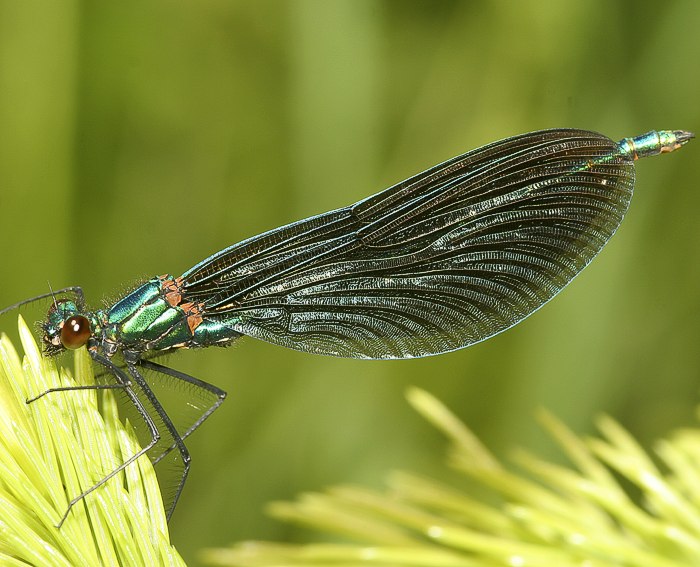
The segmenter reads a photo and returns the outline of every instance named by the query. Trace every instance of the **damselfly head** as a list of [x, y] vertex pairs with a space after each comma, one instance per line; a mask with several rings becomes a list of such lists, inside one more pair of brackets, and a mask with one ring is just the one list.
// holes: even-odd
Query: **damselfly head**
[[74, 350], [86, 345], [92, 334], [91, 324], [88, 318], [80, 312], [74, 301], [66, 299], [61, 299], [54, 302], [49, 310], [46, 321], [43, 326], [44, 334], [43, 338], [45, 354], [52, 356], [58, 354], [66, 349]]

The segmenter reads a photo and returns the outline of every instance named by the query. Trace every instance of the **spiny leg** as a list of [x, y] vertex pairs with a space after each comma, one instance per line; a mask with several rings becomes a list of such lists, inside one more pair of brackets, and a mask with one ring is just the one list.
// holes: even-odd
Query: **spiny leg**
[[[161, 373], [206, 391], [215, 397], [214, 401], [196, 420], [187, 430], [179, 434], [181, 440], [185, 439], [201, 425], [223, 402], [226, 397], [226, 392], [215, 386], [199, 379], [171, 368], [149, 360], [139, 359], [136, 363], [141, 367], [151, 371]], [[174, 449], [178, 446], [174, 443], [153, 460], [154, 464], [158, 462]]]
[[[173, 426], [173, 430], [178, 434], [170, 433], [173, 443], [153, 455], [149, 455], [152, 463], [156, 465], [177, 448], [182, 455], [180, 440], [182, 441], [198, 428], [223, 402], [226, 397], [226, 392], [215, 386], [184, 373], [154, 362], [149, 359], [139, 357], [139, 353], [132, 353], [131, 358], [137, 366], [152, 372], [160, 373], [205, 391], [213, 396], [214, 400], [183, 433], [179, 431], [173, 420], [160, 402], [152, 387], [142, 375], [138, 373], [143, 382], [135, 380], [163, 422], [166, 429], [170, 432], [169, 421]], [[175, 505], [184, 485], [184, 479], [178, 483], [177, 493], [172, 505], [168, 507], [168, 519], [172, 515]], [[95, 378], [109, 374], [113, 374], [111, 367], [104, 367], [104, 370], [95, 374]], [[112, 363], [124, 371], [128, 365], [126, 361], [121, 364]], [[186, 458], [182, 457], [186, 464], [190, 462], [189, 450]], [[157, 442], [150, 447], [156, 448]], [[154, 406], [157, 399], [158, 407]], [[154, 356], [162, 356], [161, 353]]]
[[56, 392], [78, 391], [91, 390], [108, 390], [125, 389], [129, 387], [128, 384], [117, 383], [119, 384], [103, 384], [81, 385], [58, 387], [50, 388], [33, 397], [26, 400], [26, 404], [30, 404], [38, 400], [48, 394]]
[[144, 368], [167, 375], [213, 394], [216, 398], [215, 402], [208, 408], [203, 413], [192, 426], [189, 427], [185, 433], [181, 433], [182, 440], [188, 436], [202, 424], [223, 402], [227, 395], [225, 391], [209, 383], [177, 370], [150, 360], [140, 359], [137, 364]]
[[81, 493], [70, 501], [66, 511], [58, 523], [56, 527], [60, 528], [65, 521], [73, 506], [79, 502], [89, 494], [101, 486], [154, 447], [160, 438], [160, 435], [154, 421], [148, 413], [141, 402], [133, 391], [131, 381], [127, 374], [106, 357], [94, 352], [90, 352], [93, 359], [98, 363], [109, 369], [118, 381], [119, 385], [100, 385], [96, 388], [90, 387], [83, 387], [67, 388], [67, 390], [72, 389], [110, 389], [103, 386], [112, 386], [121, 387], [128, 397], [150, 430], [151, 440], [147, 445], [134, 454], [92, 486]]
[[[137, 367], [140, 363], [137, 353], [131, 353], [125, 352], [124, 355], [128, 370], [134, 382], [138, 385], [140, 390], [146, 397], [150, 405], [157, 414], [173, 442], [172, 447], [178, 449], [183, 464], [183, 468], [180, 479], [172, 500], [166, 512], [167, 520], [169, 521], [173, 513], [183, 489], [189, 473], [191, 457], [183, 441], [182, 437], [178, 432], [169, 416], [139, 371]], [[148, 450], [154, 447], [157, 441], [149, 445]], [[160, 454], [153, 464], [162, 459]], [[169, 453], [170, 449], [163, 452]]]

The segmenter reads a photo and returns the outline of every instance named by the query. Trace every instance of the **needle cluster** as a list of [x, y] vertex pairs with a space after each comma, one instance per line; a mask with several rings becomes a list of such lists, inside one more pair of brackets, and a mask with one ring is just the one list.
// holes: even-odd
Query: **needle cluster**
[[29, 404], [25, 401], [48, 389], [94, 383], [91, 360], [83, 348], [75, 353], [75, 379], [64, 369], [58, 370], [53, 360], [42, 357], [32, 335], [20, 316], [19, 331], [25, 355], [22, 360], [6, 335], [0, 337], [0, 496], [0, 565], [44, 565], [72, 567], [102, 565], [185, 565], [170, 543], [166, 519], [154, 470], [148, 458], [141, 458], [74, 505], [62, 525], [57, 528], [71, 500], [93, 485], [139, 449], [133, 429], [119, 420], [115, 401], [110, 392], [101, 392], [101, 412], [98, 408], [98, 395], [93, 389], [50, 393]]
[[582, 439], [549, 414], [542, 411], [538, 418], [569, 459], [571, 466], [553, 464], [520, 450], [513, 457], [521, 472], [513, 472], [500, 463], [444, 405], [425, 392], [414, 388], [407, 394], [412, 405], [450, 438], [449, 464], [495, 495], [487, 500], [473, 497], [464, 490], [404, 472], [389, 475], [387, 491], [375, 491], [353, 486], [335, 487], [323, 493], [302, 495], [296, 502], [273, 503], [269, 510], [274, 516], [344, 538], [351, 543], [291, 545], [254, 542], [243, 543], [227, 549], [208, 549], [204, 557], [213, 565], [259, 566], [300, 565], [312, 566], [453, 567], [535, 566], [582, 567], [676, 567], [700, 564], [700, 428], [679, 431], [657, 443], [654, 458], [644, 451], [629, 433], [608, 416], [597, 419], [600, 437]]

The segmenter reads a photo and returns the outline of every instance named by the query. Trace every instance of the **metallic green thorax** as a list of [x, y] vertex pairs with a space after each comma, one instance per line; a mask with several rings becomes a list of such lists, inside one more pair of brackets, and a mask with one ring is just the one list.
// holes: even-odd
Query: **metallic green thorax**
[[184, 345], [193, 337], [187, 326], [187, 318], [182, 309], [169, 303], [162, 292], [161, 278], [153, 278], [113, 305], [109, 310], [102, 312], [104, 346], [107, 353], [117, 349], [118, 344], [122, 349], [140, 351], [169, 349], [179, 344]]
[[228, 343], [241, 335], [225, 325], [204, 320], [200, 315], [202, 306], [190, 303], [183, 303], [178, 287], [179, 281], [169, 275], [165, 275], [152, 278], [119, 301], [107, 310], [99, 311], [95, 313], [102, 330], [102, 345], [106, 354], [111, 354], [118, 349], [141, 352], [151, 350], [159, 351], [177, 348], [189, 348]]

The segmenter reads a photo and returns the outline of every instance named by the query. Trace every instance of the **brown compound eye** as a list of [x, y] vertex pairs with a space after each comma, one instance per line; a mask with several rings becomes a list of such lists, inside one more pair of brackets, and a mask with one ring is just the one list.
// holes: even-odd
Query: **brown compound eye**
[[86, 317], [78, 315], [69, 317], [65, 322], [60, 332], [61, 342], [65, 348], [73, 350], [77, 349], [85, 345], [88, 341], [91, 335], [90, 323]]

